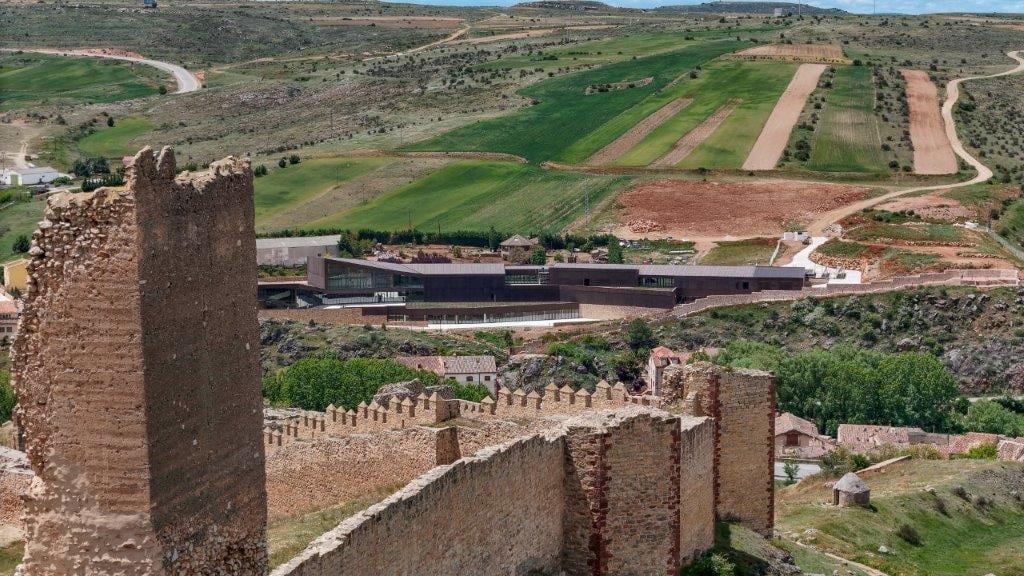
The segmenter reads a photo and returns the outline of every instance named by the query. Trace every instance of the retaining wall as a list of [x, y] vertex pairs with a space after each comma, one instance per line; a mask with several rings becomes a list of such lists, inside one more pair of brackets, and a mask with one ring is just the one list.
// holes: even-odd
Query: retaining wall
[[976, 286], [983, 287], [1019, 285], [1018, 271], [1014, 270], [1000, 269], [984, 269], [982, 270], [957, 270], [906, 277], [900, 277], [886, 281], [863, 284], [839, 285], [829, 285], [823, 288], [808, 288], [801, 290], [769, 290], [739, 295], [720, 295], [703, 298], [675, 307], [672, 312], [676, 316], [684, 317], [709, 309], [768, 302], [790, 301], [805, 298], [818, 298], [865, 294], [881, 293], [926, 286]]

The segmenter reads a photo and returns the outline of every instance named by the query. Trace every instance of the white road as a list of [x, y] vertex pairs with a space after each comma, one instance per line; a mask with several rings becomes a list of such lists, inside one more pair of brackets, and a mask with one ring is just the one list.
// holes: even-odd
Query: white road
[[809, 226], [809, 232], [815, 236], [822, 236], [826, 227], [845, 217], [900, 196], [912, 193], [939, 190], [944, 190], [969, 186], [987, 181], [994, 173], [966, 150], [958, 136], [952, 110], [959, 97], [959, 87], [961, 83], [972, 80], [993, 78], [1015, 74], [1024, 71], [1024, 60], [1019, 51], [1007, 52], [1007, 56], [1017, 62], [1017, 66], [1009, 70], [995, 74], [952, 79], [946, 86], [946, 97], [941, 110], [947, 136], [955, 153], [977, 171], [977, 176], [967, 181], [950, 184], [915, 187], [898, 190], [834, 210], [821, 216]]
[[56, 55], [82, 57], [89, 57], [110, 59], [140, 63], [151, 66], [171, 74], [175, 78], [178, 88], [175, 93], [179, 94], [197, 91], [201, 86], [199, 79], [193, 74], [181, 66], [171, 63], [138, 57], [106, 54], [85, 50], [66, 50], [43, 48], [22, 48], [14, 49], [4, 48], [0, 51], [7, 52], [14, 52], [18, 51]]
[[[811, 260], [810, 256], [814, 251], [829, 239], [823, 236], [817, 236], [811, 238], [811, 243], [794, 255], [792, 259], [786, 266], [798, 266], [810, 270], [814, 270], [815, 276], [820, 278], [827, 274], [829, 277], [827, 284], [860, 284], [862, 281], [862, 273], [858, 270], [838, 269], [825, 266], [816, 263]], [[837, 278], [841, 273], [845, 274], [843, 278]]]

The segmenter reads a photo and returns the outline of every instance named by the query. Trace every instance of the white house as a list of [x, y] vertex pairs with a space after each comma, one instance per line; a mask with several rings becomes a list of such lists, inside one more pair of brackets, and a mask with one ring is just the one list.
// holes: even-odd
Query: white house
[[654, 395], [657, 395], [661, 386], [664, 369], [672, 365], [678, 365], [685, 362], [689, 355], [684, 353], [678, 353], [664, 346], [659, 346], [651, 350], [647, 364], [647, 371], [646, 378], [650, 393]]
[[394, 358], [397, 362], [415, 370], [424, 370], [432, 372], [444, 378], [451, 378], [462, 384], [481, 384], [490, 390], [492, 394], [496, 393], [497, 369], [494, 357], [482, 355], [480, 356], [442, 356], [400, 357]]
[[31, 168], [19, 168], [0, 170], [0, 183], [9, 186], [25, 186], [51, 182], [61, 176], [58, 171], [50, 167], [35, 167]]

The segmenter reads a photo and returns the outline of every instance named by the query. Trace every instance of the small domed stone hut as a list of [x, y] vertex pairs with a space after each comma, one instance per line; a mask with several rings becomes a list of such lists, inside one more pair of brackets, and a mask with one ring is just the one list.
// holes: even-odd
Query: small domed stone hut
[[839, 506], [852, 506], [856, 505], [865, 507], [870, 505], [870, 490], [860, 477], [851, 472], [843, 476], [833, 487], [833, 504]]

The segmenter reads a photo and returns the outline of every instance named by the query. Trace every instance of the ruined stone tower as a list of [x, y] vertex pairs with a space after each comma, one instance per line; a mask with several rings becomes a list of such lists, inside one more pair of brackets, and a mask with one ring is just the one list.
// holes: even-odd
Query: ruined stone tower
[[35, 475], [26, 503], [26, 554], [21, 570], [26, 575], [114, 574], [133, 575], [265, 574], [266, 499], [255, 299], [256, 283], [252, 174], [247, 164], [230, 158], [213, 164], [208, 172], [175, 176], [174, 154], [166, 148], [156, 156], [147, 148], [135, 156], [125, 187], [53, 196], [32, 242], [29, 290], [22, 325], [12, 349], [13, 377], [19, 400], [17, 416]]

